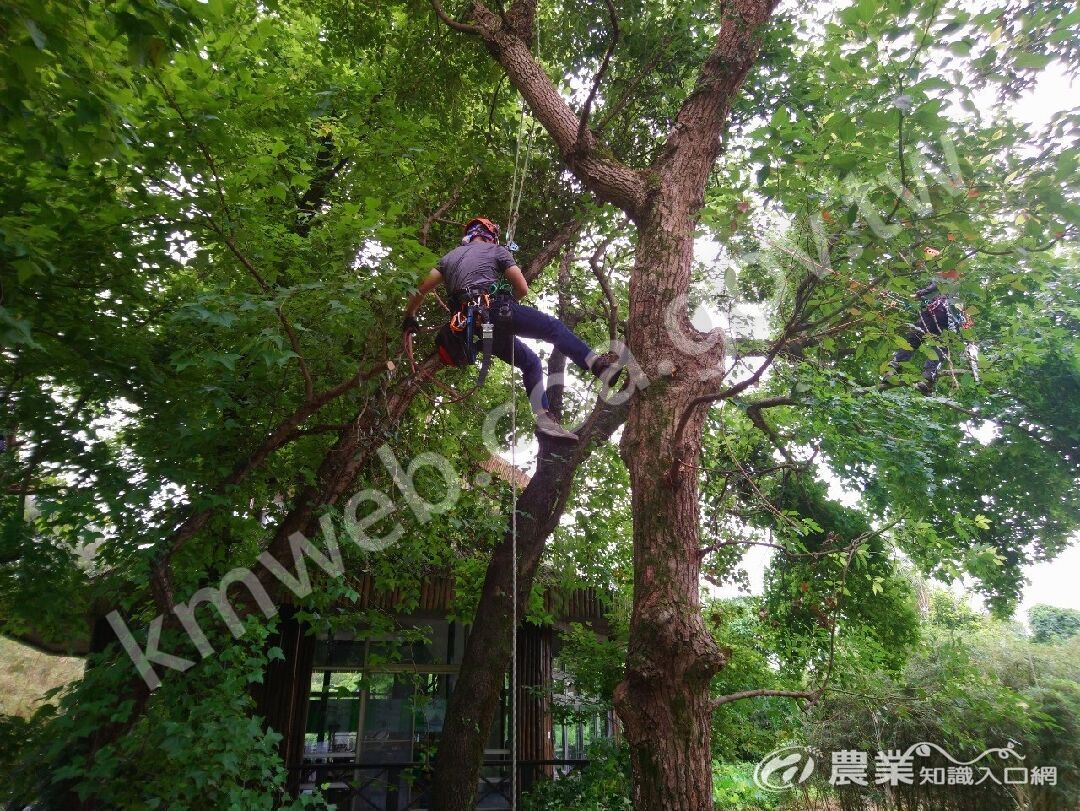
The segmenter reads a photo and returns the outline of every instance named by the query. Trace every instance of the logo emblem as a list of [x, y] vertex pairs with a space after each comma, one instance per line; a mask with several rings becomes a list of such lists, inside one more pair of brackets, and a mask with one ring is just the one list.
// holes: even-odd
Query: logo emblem
[[767, 755], [755, 768], [752, 779], [756, 785], [764, 790], [778, 792], [790, 789], [805, 782], [814, 773], [815, 761], [811, 750], [803, 746], [789, 745], [775, 750]]

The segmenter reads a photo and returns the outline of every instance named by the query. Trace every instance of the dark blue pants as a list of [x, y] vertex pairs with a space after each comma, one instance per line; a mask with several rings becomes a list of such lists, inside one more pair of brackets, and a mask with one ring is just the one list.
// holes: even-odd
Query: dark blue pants
[[[918, 320], [911, 325], [905, 340], [911, 346], [911, 350], [900, 349], [895, 352], [889, 366], [898, 371], [900, 364], [912, 359], [928, 333], [939, 337], [948, 327], [948, 315], [943, 307], [935, 312], [925, 308], [920, 311]], [[922, 374], [927, 383], [932, 386], [936, 379], [940, 365], [949, 358], [947, 348], [936, 345], [932, 347], [937, 357], [937, 360], [929, 358], [924, 362]]]
[[496, 321], [494, 333], [493, 354], [504, 362], [515, 365], [523, 374], [525, 387], [534, 405], [547, 409], [549, 404], [543, 381], [543, 370], [539, 357], [516, 336], [541, 340], [552, 345], [582, 369], [588, 369], [588, 359], [593, 350], [558, 319], [515, 301], [511, 303], [511, 320], [507, 326]]

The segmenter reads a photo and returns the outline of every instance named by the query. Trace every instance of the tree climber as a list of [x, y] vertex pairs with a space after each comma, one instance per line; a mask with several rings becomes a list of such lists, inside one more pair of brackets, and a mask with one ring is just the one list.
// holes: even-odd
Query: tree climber
[[460, 357], [448, 343], [455, 339], [448, 336], [461, 332], [456, 326], [466, 302], [479, 299], [491, 304], [484, 308], [494, 322], [492, 354], [521, 370], [535, 416], [538, 431], [555, 438], [577, 440], [576, 434], [562, 427], [550, 410], [540, 358], [516, 336], [537, 339], [553, 345], [580, 368], [590, 371], [606, 385], [611, 387], [621, 370], [612, 359], [596, 354], [561, 321], [518, 302], [528, 294], [528, 283], [509, 250], [498, 244], [500, 230], [498, 224], [477, 216], [466, 223], [461, 244], [443, 256], [408, 301], [402, 326], [407, 348], [418, 329], [416, 315], [425, 296], [442, 282], [446, 285], [453, 317], [436, 338], [441, 358], [449, 365], [459, 365], [472, 359]]
[[[916, 321], [910, 325], [905, 339], [911, 348], [897, 350], [889, 364], [890, 368], [885, 377], [886, 384], [898, 373], [900, 364], [910, 360], [921, 345], [927, 334], [941, 336], [947, 330], [959, 331], [972, 327], [972, 322], [959, 303], [939, 290], [937, 283], [933, 282], [912, 294], [922, 305]], [[949, 360], [949, 352], [946, 346], [936, 343], [932, 347], [937, 357], [925, 360], [922, 372], [923, 380], [916, 384], [916, 388], [927, 394], [933, 390], [941, 363]], [[942, 274], [943, 278], [958, 278], [954, 270], [946, 274]]]

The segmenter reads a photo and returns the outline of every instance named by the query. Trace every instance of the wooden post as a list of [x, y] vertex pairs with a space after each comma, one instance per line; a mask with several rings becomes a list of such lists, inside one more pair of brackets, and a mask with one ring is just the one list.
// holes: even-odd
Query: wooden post
[[299, 790], [300, 772], [294, 768], [302, 764], [306, 716], [316, 639], [306, 633], [306, 627], [295, 618], [296, 608], [287, 604], [281, 609], [277, 632], [268, 639], [268, 647], [278, 647], [284, 652], [284, 659], [269, 662], [262, 684], [253, 685], [252, 695], [256, 703], [256, 713], [264, 718], [267, 726], [283, 735], [278, 749], [287, 768], [291, 768], [286, 790], [293, 795]]
[[[518, 658], [517, 669], [518, 691], [517, 714], [517, 753], [519, 761], [552, 760], [554, 756], [551, 704], [552, 654], [552, 627], [523, 623], [518, 630]], [[539, 777], [552, 777], [552, 766], [519, 769], [519, 792], [525, 792]]]

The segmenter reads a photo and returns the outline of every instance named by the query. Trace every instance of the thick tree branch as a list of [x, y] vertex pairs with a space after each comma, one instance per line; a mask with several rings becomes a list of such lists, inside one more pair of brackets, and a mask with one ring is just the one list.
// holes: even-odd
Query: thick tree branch
[[[632, 215], [640, 210], [645, 200], [646, 185], [641, 173], [612, 158], [600, 155], [596, 138], [587, 129], [579, 144], [580, 121], [531, 52], [526, 41], [520, 34], [521, 25], [512, 25], [496, 12], [477, 0], [472, 9], [477, 25], [469, 27], [471, 33], [479, 33], [492, 55], [504, 69], [511, 82], [525, 99], [533, 113], [554, 141], [565, 162], [591, 192], [604, 202], [610, 202]], [[519, 1], [506, 14], [507, 20], [525, 16]]]
[[694, 89], [683, 103], [654, 167], [658, 172], [678, 178], [681, 185], [700, 194], [719, 151], [720, 133], [735, 95], [758, 54], [761, 29], [768, 20], [779, 0], [737, 0], [721, 4], [721, 23], [715, 46], [703, 64]]

